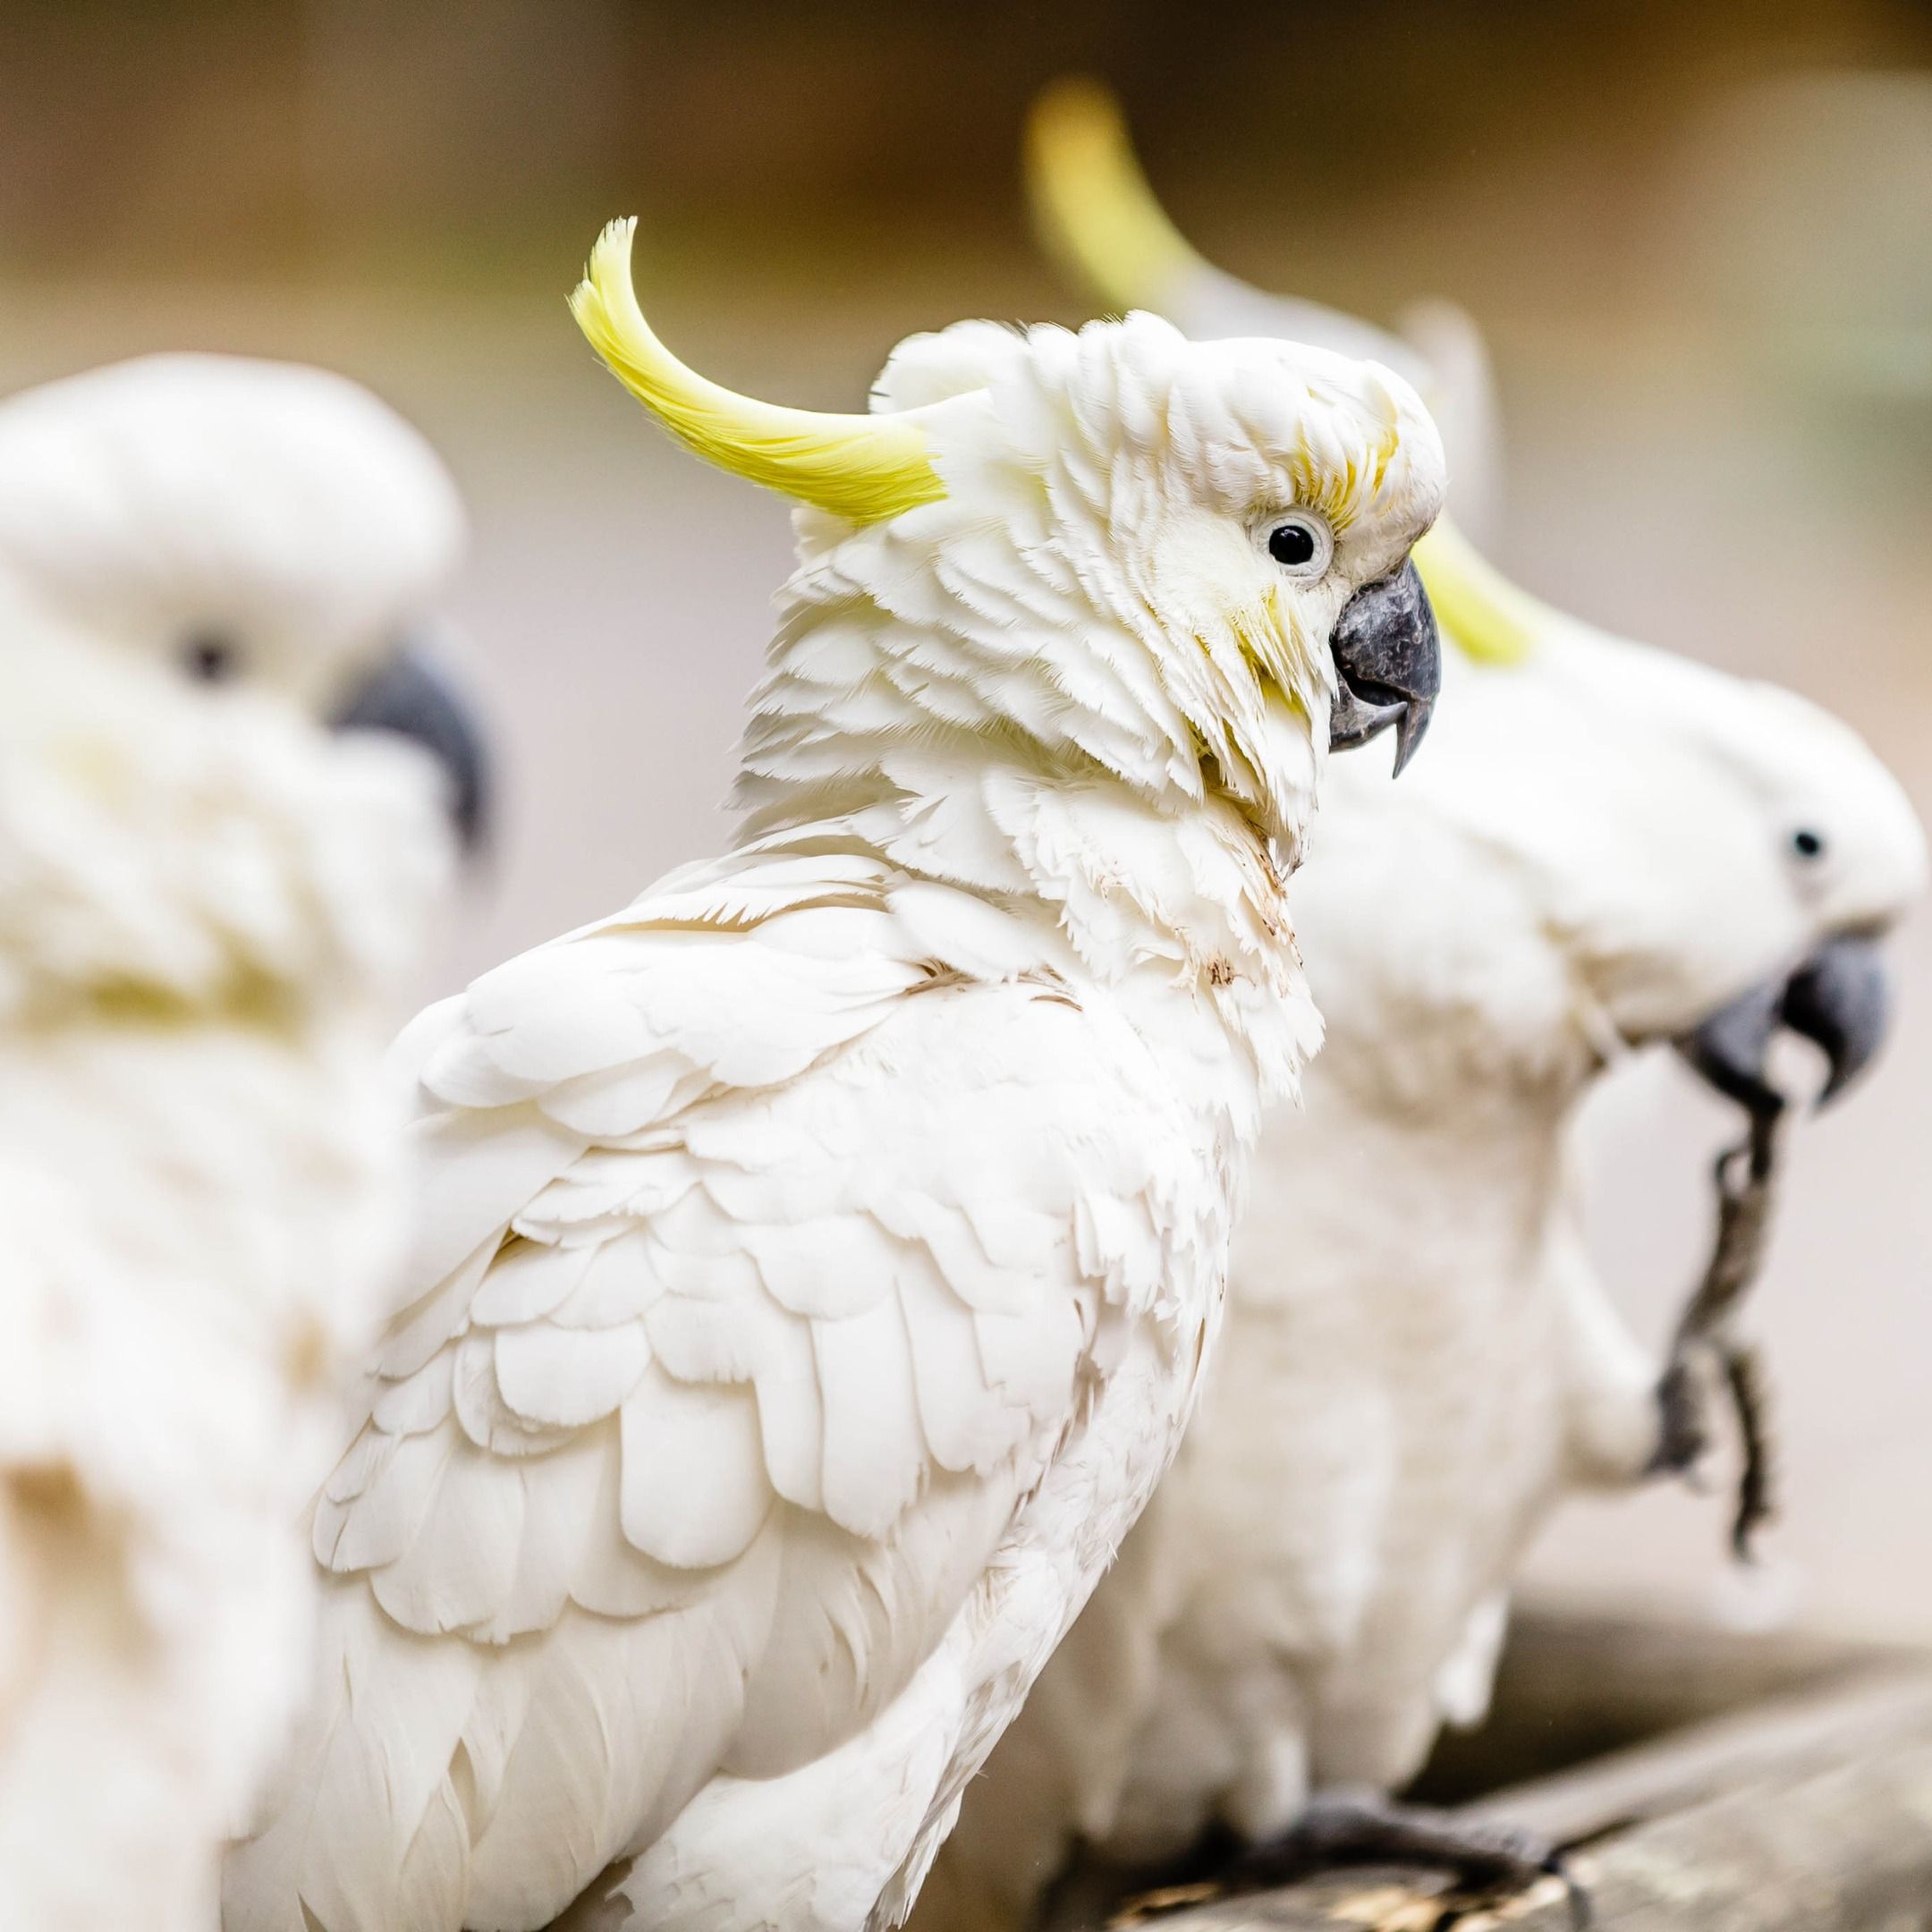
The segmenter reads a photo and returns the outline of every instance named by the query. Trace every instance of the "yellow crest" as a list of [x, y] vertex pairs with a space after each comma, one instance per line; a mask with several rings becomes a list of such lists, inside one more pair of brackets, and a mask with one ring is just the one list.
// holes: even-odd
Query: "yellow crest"
[[1118, 103], [1109, 89], [1091, 80], [1071, 76], [1049, 86], [1037, 97], [1028, 120], [1026, 179], [1036, 218], [1049, 244], [1119, 309], [1162, 309], [1170, 287], [1202, 262], [1163, 211], [1137, 161]]
[[880, 521], [945, 496], [945, 487], [931, 464], [919, 411], [882, 415], [825, 413], [765, 403], [724, 388], [691, 370], [664, 346], [648, 326], [636, 300], [630, 265], [635, 218], [613, 221], [600, 235], [570, 305], [574, 318], [606, 364], [669, 432], [697, 454], [737, 475], [860, 524]]

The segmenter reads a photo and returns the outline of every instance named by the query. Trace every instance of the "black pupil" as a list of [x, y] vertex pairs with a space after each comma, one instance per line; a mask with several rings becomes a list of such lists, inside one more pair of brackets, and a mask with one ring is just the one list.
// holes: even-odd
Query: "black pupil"
[[1801, 828], [1793, 833], [1792, 839], [1792, 847], [1798, 854], [1805, 858], [1815, 858], [1823, 852], [1825, 842], [1819, 834], [1808, 828]]
[[239, 654], [234, 645], [226, 639], [211, 633], [191, 637], [182, 648], [182, 660], [192, 676], [206, 682], [221, 682], [233, 676], [239, 668]]
[[1289, 566], [1303, 565], [1311, 561], [1316, 553], [1316, 540], [1312, 532], [1303, 525], [1292, 523], [1279, 526], [1271, 532], [1268, 546], [1271, 556], [1278, 563]]

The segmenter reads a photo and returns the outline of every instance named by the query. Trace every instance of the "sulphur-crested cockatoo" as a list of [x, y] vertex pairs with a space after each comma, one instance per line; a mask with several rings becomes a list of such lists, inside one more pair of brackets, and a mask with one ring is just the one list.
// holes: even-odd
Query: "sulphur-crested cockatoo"
[[1411, 741], [1436, 682], [1434, 626], [1405, 559], [1443, 491], [1440, 442], [1406, 382], [1377, 367], [1271, 342], [1197, 346], [1149, 316], [1080, 332], [964, 324], [900, 348], [867, 415], [823, 416], [750, 402], [691, 374], [658, 343], [636, 306], [625, 223], [600, 241], [574, 308], [592, 343], [659, 421], [699, 453], [798, 499], [799, 563], [745, 738], [737, 849], [666, 877], [624, 911], [503, 966], [415, 1023], [400, 1050], [419, 1087], [426, 1230], [364, 1419], [315, 1513], [315, 1554], [329, 1579], [317, 1717], [263, 1834], [233, 1855], [225, 1894], [229, 1932], [700, 1926], [722, 1932], [854, 1932], [902, 1919], [971, 1777], [1165, 1469], [1214, 1337], [1233, 1203], [1265, 1096], [1287, 1089], [1317, 1034], [1282, 904], [1329, 747], [1388, 721]]
[[1286, 1852], [1408, 1851], [1481, 1868], [1540, 1861], [1530, 1843], [1458, 1832], [1370, 1801], [1413, 1775], [1441, 1724], [1481, 1716], [1515, 1565], [1530, 1536], [1567, 1491], [1639, 1482], [1664, 1447], [1658, 1367], [1630, 1337], [1587, 1259], [1574, 1190], [1570, 1127], [1586, 1089], [1617, 1044], [1684, 1038], [1725, 1090], [1750, 1097], [1778, 1012], [1827, 1048], [1841, 1082], [1877, 1047], [1878, 1007], [1870, 942], [1920, 890], [1922, 835], [1896, 784], [1847, 727], [1795, 696], [1591, 631], [1512, 589], [1442, 525], [1416, 553], [1448, 640], [1444, 720], [1418, 773], [1396, 789], [1359, 760], [1331, 775], [1317, 854], [1289, 895], [1328, 1033], [1299, 1113], [1279, 1110], [1263, 1137], [1216, 1372], [1174, 1470], [968, 1799], [915, 1919], [925, 1932], [1026, 1925], [1081, 1851], [1096, 1886], [1136, 1882], [1216, 1830]]
[[[0, 403], [0, 1193], [11, 1241], [0, 1313], [0, 1923], [18, 1932], [200, 1932], [216, 1919], [220, 1852], [308, 1683], [305, 1641], [313, 1588], [298, 1523], [404, 1233], [398, 1115], [381, 1066], [388, 1013], [450, 872], [453, 809], [474, 821], [479, 764], [460, 708], [401, 648], [444, 587], [462, 526], [454, 490], [421, 440], [361, 390], [319, 371], [178, 357], [80, 376]], [[335, 717], [385, 724], [387, 732], [326, 733]]]

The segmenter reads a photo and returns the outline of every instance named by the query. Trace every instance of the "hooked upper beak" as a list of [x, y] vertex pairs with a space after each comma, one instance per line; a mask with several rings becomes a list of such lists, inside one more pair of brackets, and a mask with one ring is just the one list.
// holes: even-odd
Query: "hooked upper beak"
[[1413, 562], [1391, 576], [1358, 590], [1343, 607], [1329, 640], [1340, 682], [1330, 719], [1330, 750], [1345, 750], [1364, 744], [1393, 724], [1398, 736], [1393, 773], [1399, 775], [1422, 741], [1440, 685], [1440, 643], [1432, 607]]
[[450, 816], [465, 850], [474, 852], [482, 843], [488, 828], [490, 763], [479, 730], [461, 698], [427, 656], [415, 648], [404, 644], [350, 695], [329, 719], [330, 729], [340, 731], [369, 730], [388, 732], [418, 744], [437, 763], [446, 778]]
[[1781, 1027], [1812, 1041], [1826, 1054], [1829, 1075], [1817, 1099], [1820, 1107], [1834, 1099], [1876, 1056], [1885, 1038], [1891, 1006], [1889, 979], [1877, 940], [1870, 937], [1846, 936], [1828, 941], [1789, 974], [1752, 987], [1712, 1015], [1676, 1044], [1686, 1059], [1709, 1084], [1756, 1114], [1775, 1114], [1785, 1105], [1785, 1097], [1769, 1081], [1767, 1065], [1772, 1038]]

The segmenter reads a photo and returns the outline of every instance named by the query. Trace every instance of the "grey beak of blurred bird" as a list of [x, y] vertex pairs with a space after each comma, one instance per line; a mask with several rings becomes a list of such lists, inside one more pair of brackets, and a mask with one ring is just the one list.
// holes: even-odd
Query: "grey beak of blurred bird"
[[1392, 575], [1357, 591], [1344, 606], [1328, 640], [1338, 674], [1338, 691], [1331, 711], [1329, 746], [1334, 751], [1364, 744], [1393, 724], [1397, 739], [1394, 774], [1399, 775], [1424, 737], [1441, 682], [1441, 650], [1434, 613], [1413, 562]]
[[1876, 938], [1847, 935], [1827, 942], [1789, 973], [1747, 990], [1678, 1042], [1679, 1050], [1707, 1083], [1755, 1113], [1771, 1114], [1782, 1110], [1786, 1099], [1770, 1082], [1766, 1066], [1774, 1036], [1782, 1029], [1814, 1042], [1826, 1055], [1829, 1075], [1817, 1099], [1820, 1107], [1832, 1100], [1858, 1077], [1877, 1055], [1887, 1032], [1892, 1001], [1889, 977]]
[[405, 644], [386, 659], [338, 708], [328, 722], [335, 731], [381, 730], [404, 738], [425, 749], [446, 775], [451, 817], [466, 852], [475, 852], [484, 842], [489, 827], [490, 765], [479, 728], [459, 693], [422, 649]]

